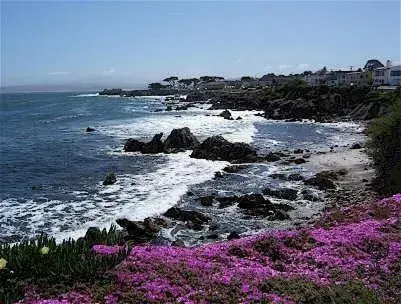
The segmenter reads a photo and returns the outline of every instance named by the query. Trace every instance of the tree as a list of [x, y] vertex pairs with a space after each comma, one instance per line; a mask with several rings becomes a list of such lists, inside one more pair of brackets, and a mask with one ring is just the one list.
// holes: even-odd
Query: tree
[[168, 82], [170, 86], [170, 87], [174, 87], [174, 86], [176, 82], [176, 80], [177, 82], [179, 78], [176, 76], [171, 76], [162, 80], [164, 81], [162, 82]]
[[207, 82], [213, 82], [219, 80], [224, 80], [224, 77], [216, 76], [202, 76], [201, 78], [200, 76], [200, 81]]
[[167, 86], [165, 86], [160, 83], [151, 83], [148, 85], [148, 89], [153, 90], [159, 90], [166, 87]]
[[241, 78], [241, 82], [248, 82], [252, 80], [253, 78], [249, 76], [244, 76], [242, 77]]

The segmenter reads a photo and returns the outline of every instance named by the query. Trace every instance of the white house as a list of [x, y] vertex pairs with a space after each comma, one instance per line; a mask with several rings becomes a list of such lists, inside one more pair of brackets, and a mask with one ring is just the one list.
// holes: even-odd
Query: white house
[[396, 86], [401, 85], [401, 65], [392, 66], [390, 61], [387, 61], [386, 66], [387, 67], [384, 67], [376, 68], [373, 73], [373, 85], [378, 86], [383, 85]]

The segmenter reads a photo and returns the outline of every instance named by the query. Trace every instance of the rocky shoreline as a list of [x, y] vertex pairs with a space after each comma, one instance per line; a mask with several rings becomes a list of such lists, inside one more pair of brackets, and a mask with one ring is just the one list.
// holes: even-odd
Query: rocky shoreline
[[[123, 218], [116, 220], [117, 224], [123, 228], [122, 233], [124, 241], [134, 244], [144, 243], [189, 246], [221, 240], [234, 238], [267, 229], [274, 222], [274, 229], [281, 227], [285, 229], [295, 226], [309, 224], [315, 220], [325, 208], [374, 199], [378, 195], [369, 187], [374, 175], [370, 161], [359, 143], [350, 147], [342, 148], [330, 147], [330, 151], [313, 151], [298, 149], [291, 151], [274, 151], [261, 156], [256, 149], [244, 143], [232, 143], [219, 136], [212, 136], [201, 142], [187, 128], [173, 130], [165, 141], [161, 140], [163, 134], [156, 134], [150, 142], [142, 142], [129, 138], [124, 146], [124, 151], [140, 153], [178, 153], [192, 149], [191, 157], [212, 160], [224, 160], [232, 163], [216, 174], [214, 180], [210, 181], [206, 191], [201, 192], [190, 189], [177, 205], [161, 215], [147, 218], [142, 221], [133, 221]], [[261, 166], [270, 164], [279, 164], [283, 166], [304, 166], [318, 172], [310, 177], [298, 173], [282, 174], [278, 173], [269, 175], [275, 180], [282, 182], [296, 182], [297, 186], [267, 186], [256, 192], [228, 195], [215, 192], [213, 184], [225, 179], [230, 183], [230, 178], [240, 175], [253, 166]], [[302, 214], [303, 205], [312, 205], [313, 214]], [[219, 115], [227, 119], [232, 115]], [[92, 233], [97, 228], [91, 228]], [[361, 183], [366, 186], [361, 188]]]

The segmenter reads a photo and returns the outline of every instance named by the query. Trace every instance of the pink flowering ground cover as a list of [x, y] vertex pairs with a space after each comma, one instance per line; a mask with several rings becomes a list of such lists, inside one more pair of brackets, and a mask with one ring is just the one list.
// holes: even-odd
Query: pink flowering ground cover
[[[56, 299], [40, 300], [27, 299], [21, 302], [36, 304], [99, 303], [235, 303], [401, 303], [401, 194], [373, 203], [333, 210], [322, 216], [321, 220], [314, 226], [298, 230], [269, 232], [236, 240], [189, 248], [162, 246], [134, 246], [128, 257], [110, 274], [114, 279], [113, 283], [101, 290], [94, 288], [79, 292], [75, 290]], [[97, 245], [92, 249], [99, 254], [114, 254], [119, 251], [119, 246], [105, 246]]]

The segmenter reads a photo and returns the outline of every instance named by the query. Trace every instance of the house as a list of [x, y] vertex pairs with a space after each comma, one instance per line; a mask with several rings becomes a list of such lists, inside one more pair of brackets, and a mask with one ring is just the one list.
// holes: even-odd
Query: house
[[392, 66], [391, 61], [388, 60], [385, 67], [381, 67], [377, 68], [373, 71], [373, 85], [376, 86], [388, 85], [389, 86], [397, 86], [401, 85], [401, 65]]
[[346, 76], [344, 76], [348, 73], [350, 73], [353, 71], [346, 71], [336, 70], [338, 71], [333, 71], [328, 73], [327, 76], [327, 85], [330, 86], [340, 86], [345, 84], [346, 80]]
[[371, 74], [369, 71], [365, 71], [359, 70], [358, 71], [346, 73], [344, 76], [344, 84], [347, 85], [368, 85], [371, 78]]

